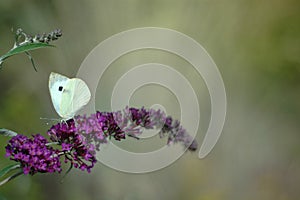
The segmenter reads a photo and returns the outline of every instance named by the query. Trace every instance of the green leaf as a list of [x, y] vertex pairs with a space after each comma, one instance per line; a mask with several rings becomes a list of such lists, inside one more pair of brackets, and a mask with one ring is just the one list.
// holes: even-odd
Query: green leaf
[[29, 51], [41, 48], [50, 47], [54, 47], [56, 46], [45, 43], [26, 43], [28, 44], [24, 44], [16, 47], [12, 49], [8, 52], [2, 56], [0, 58], [0, 62], [3, 62], [3, 60], [7, 59], [7, 58], [17, 54], [24, 53], [28, 51]]
[[20, 171], [16, 173], [11, 176], [0, 182], [0, 186], [1, 186], [10, 181], [19, 176], [24, 174], [24, 173], [21, 169]]
[[4, 176], [6, 174], [11, 171], [15, 169], [20, 168], [20, 165], [18, 164], [12, 164], [14, 165], [10, 165], [6, 167], [1, 170], [0, 171], [0, 177]]
[[0, 135], [6, 136], [13, 137], [19, 134], [17, 134], [17, 133], [11, 130], [6, 129], [2, 128], [0, 128]]

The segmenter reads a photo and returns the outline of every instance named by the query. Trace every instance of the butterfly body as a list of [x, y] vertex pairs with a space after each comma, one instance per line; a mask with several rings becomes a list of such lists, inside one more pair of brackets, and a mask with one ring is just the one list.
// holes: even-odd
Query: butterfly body
[[91, 97], [90, 91], [86, 83], [82, 80], [78, 78], [73, 78], [71, 79], [67, 77], [57, 73], [51, 72], [49, 79], [49, 89], [52, 102], [55, 109], [59, 116], [63, 118], [63, 120], [67, 120], [73, 118], [78, 111], [88, 103]]

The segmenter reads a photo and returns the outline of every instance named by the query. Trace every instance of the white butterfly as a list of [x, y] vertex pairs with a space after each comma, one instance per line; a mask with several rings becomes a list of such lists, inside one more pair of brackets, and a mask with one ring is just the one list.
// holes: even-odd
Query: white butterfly
[[67, 77], [57, 73], [51, 72], [49, 79], [49, 88], [50, 94], [52, 101], [54, 107], [59, 116], [63, 118], [63, 120], [67, 120], [73, 118], [77, 112], [87, 104], [91, 98], [91, 94], [89, 89], [86, 83], [82, 80], [78, 78], [74, 78], [70, 79]]

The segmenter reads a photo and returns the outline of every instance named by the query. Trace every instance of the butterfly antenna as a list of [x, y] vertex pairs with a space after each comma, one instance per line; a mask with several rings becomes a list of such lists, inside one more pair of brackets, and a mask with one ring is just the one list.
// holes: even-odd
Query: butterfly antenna
[[[40, 117], [40, 120], [46, 120], [51, 121], [55, 121], [59, 122], [60, 120], [59, 119], [51, 118], [44, 118]], [[49, 125], [49, 122], [46, 122], [47, 125]]]

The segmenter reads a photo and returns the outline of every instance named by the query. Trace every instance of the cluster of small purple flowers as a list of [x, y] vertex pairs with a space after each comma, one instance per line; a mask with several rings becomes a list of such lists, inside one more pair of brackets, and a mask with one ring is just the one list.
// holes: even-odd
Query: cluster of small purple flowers
[[[179, 120], [173, 120], [172, 116], [168, 116], [160, 110], [150, 109], [140, 108], [142, 109], [132, 108], [125, 108], [124, 113], [124, 118], [131, 120], [130, 124], [134, 124], [138, 126], [142, 127], [146, 129], [160, 129], [160, 137], [162, 138], [166, 136], [168, 137], [168, 144], [175, 143], [181, 143], [187, 148], [191, 151], [195, 151], [198, 146], [197, 141], [193, 139], [193, 137], [189, 135], [187, 131], [181, 126]], [[141, 133], [141, 131], [137, 133]]]
[[168, 144], [175, 143], [181, 143], [187, 148], [192, 151], [196, 150], [198, 145], [196, 141], [187, 132], [180, 124], [179, 120], [173, 120], [171, 116], [166, 116], [166, 114], [159, 110], [150, 109], [146, 109], [143, 107], [139, 109], [126, 107], [123, 111], [109, 112], [98, 112], [89, 116], [90, 117], [82, 116], [77, 116], [76, 119], [77, 127], [85, 137], [89, 138], [88, 141], [93, 141], [96, 145], [97, 151], [101, 143], [107, 143], [106, 137], [112, 137], [118, 141], [126, 138], [126, 135], [133, 138], [139, 139], [139, 135], [143, 132], [143, 129], [160, 129], [160, 137], [162, 138], [166, 136], [168, 137]]
[[[168, 116], [163, 112], [159, 110], [141, 108], [141, 109], [127, 107], [123, 110], [114, 112], [97, 112], [87, 117], [86, 115], [79, 115], [72, 119], [52, 126], [47, 132], [50, 137], [51, 143], [39, 134], [33, 136], [33, 140], [22, 135], [18, 135], [12, 138], [6, 148], [6, 155], [11, 157], [11, 159], [20, 163], [25, 174], [34, 174], [37, 172], [61, 172], [60, 156], [64, 156], [65, 163], [69, 162], [76, 168], [90, 172], [97, 161], [95, 156], [96, 152], [100, 150], [100, 145], [108, 142], [107, 138], [113, 138], [119, 141], [126, 138], [127, 136], [139, 139], [139, 135], [146, 129], [160, 129], [160, 137], [168, 137], [168, 144], [175, 143], [182, 143], [188, 150], [195, 151], [197, 148], [197, 143], [180, 124], [180, 122], [171, 118], [173, 117]], [[54, 149], [51, 144], [61, 145], [61, 149]]]
[[33, 138], [29, 138], [23, 135], [19, 135], [15, 136], [11, 139], [6, 147], [6, 156], [8, 157], [10, 156], [12, 160], [19, 162], [23, 170], [24, 174], [30, 174], [32, 175], [38, 172], [43, 173], [61, 172], [61, 165], [58, 154], [58, 150], [55, 150], [51, 147], [47, 146], [48, 141], [42, 136], [38, 134], [34, 135], [33, 136], [32, 134]]
[[177, 143], [181, 143], [185, 146], [184, 147], [191, 151], [195, 151], [198, 147], [198, 144], [196, 140], [190, 135], [188, 133], [182, 126], [178, 120], [174, 120], [171, 116], [165, 116], [167, 115], [163, 112], [159, 110], [150, 109], [149, 112], [150, 120], [151, 124], [150, 122], [145, 128], [149, 128], [154, 129], [152, 128], [160, 129], [160, 137], [164, 137], [167, 136], [168, 140], [167, 144]]
[[[95, 154], [96, 154], [95, 148], [92, 143], [88, 143], [85, 137], [78, 132], [73, 119], [72, 119], [63, 123], [59, 123], [51, 127], [48, 133], [52, 142], [55, 142], [62, 146], [60, 154], [64, 155], [65, 159], [65, 163], [70, 162], [72, 166], [76, 168], [80, 168], [82, 171], [86, 170], [89, 172], [96, 162]], [[89, 162], [90, 164], [85, 163]]]

